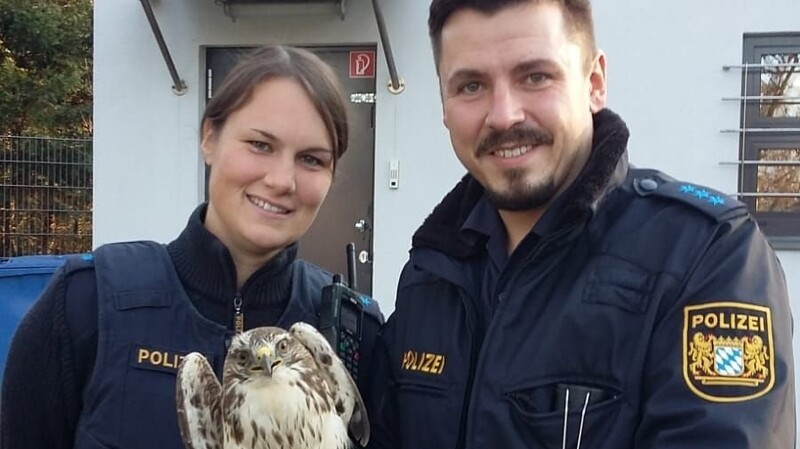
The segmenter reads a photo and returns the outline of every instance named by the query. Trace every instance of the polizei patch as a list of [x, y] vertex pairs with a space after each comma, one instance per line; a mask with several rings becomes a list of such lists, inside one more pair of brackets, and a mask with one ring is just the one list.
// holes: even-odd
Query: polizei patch
[[689, 389], [698, 396], [711, 402], [736, 402], [749, 400], [762, 396], [772, 389], [774, 382], [774, 349], [770, 308], [737, 302], [715, 302], [684, 307], [683, 355], [683, 375]]

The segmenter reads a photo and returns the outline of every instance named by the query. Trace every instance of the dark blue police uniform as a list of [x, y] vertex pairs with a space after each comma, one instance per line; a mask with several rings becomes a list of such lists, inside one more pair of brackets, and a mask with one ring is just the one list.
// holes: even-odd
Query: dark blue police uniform
[[[590, 448], [594, 449], [659, 448], [795, 448], [795, 399], [792, 351], [792, 323], [784, 276], [777, 258], [743, 204], [710, 189], [672, 179], [658, 171], [629, 168], [626, 155], [628, 132], [623, 120], [607, 109], [595, 115], [593, 150], [580, 176], [554, 203], [506, 261], [496, 254], [497, 218], [487, 215], [482, 187], [468, 175], [450, 192], [415, 234], [410, 259], [400, 277], [395, 311], [380, 333], [369, 405], [374, 448]], [[484, 206], [484, 214], [472, 214]]]
[[[93, 254], [70, 258], [20, 324], [12, 342], [3, 381], [3, 402], [0, 435], [3, 449], [74, 448], [182, 448], [177, 422], [175, 399], [175, 372], [181, 357], [192, 350], [204, 353], [220, 376], [227, 343], [232, 336], [236, 304], [240, 303], [246, 329], [274, 324], [286, 328], [301, 320], [317, 326], [322, 288], [333, 280], [330, 273], [297, 258], [297, 244], [289, 246], [260, 268], [238, 289], [234, 268], [229, 252], [202, 224], [206, 208], [203, 204], [193, 213], [186, 228], [176, 240], [166, 245], [149, 242], [132, 242], [101, 246]], [[369, 375], [370, 355], [381, 316], [376, 301], [368, 301], [364, 311], [375, 319], [364, 320], [360, 382]]]
[[[182, 447], [180, 436], [176, 431], [175, 374], [181, 358], [193, 350], [204, 354], [220, 377], [228, 343], [235, 332], [227, 327], [209, 320], [198, 313], [182, 286], [164, 246], [154, 242], [130, 242], [102, 246], [93, 253], [99, 300], [99, 318], [97, 360], [91, 379], [84, 393], [84, 412], [81, 416], [76, 433], [76, 449], [118, 447], [133, 448]], [[287, 329], [300, 320], [317, 326], [320, 294], [323, 287], [331, 281], [330, 275], [317, 267], [303, 261], [296, 261], [292, 266], [292, 279], [301, 281], [292, 284], [289, 304], [276, 325]]]

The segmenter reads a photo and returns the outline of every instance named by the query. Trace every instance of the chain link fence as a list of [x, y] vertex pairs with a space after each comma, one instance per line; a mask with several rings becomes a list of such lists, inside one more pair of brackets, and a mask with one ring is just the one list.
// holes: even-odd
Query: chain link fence
[[0, 138], [0, 257], [9, 257], [29, 255], [81, 253], [92, 250], [92, 141], [88, 139], [65, 139], [11, 136]]

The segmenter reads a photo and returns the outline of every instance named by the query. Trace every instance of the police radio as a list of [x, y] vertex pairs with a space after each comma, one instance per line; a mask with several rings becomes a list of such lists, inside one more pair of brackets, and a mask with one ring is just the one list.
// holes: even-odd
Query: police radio
[[328, 341], [344, 363], [354, 380], [358, 382], [359, 366], [362, 355], [362, 339], [364, 335], [365, 318], [370, 317], [365, 312], [365, 306], [369, 303], [370, 299], [355, 291], [356, 286], [355, 275], [355, 247], [354, 243], [347, 243], [347, 257], [348, 282], [344, 282], [341, 274], [334, 274], [333, 283], [323, 288], [321, 302], [319, 330]]

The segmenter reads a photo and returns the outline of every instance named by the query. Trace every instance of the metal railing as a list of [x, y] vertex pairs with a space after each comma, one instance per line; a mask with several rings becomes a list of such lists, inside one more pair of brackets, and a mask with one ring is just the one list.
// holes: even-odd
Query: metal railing
[[87, 139], [65, 139], [9, 136], [0, 138], [0, 258], [27, 255], [79, 253], [91, 250], [92, 236], [92, 141]]
[[[748, 88], [751, 74], [774, 73], [790, 76], [800, 73], [800, 63], [792, 62], [763, 62], [726, 65], [722, 66], [725, 72], [740, 68], [743, 78], [742, 95], [722, 97], [722, 101], [735, 101], [740, 103], [742, 127], [720, 130], [721, 133], [740, 135], [740, 159], [736, 161], [720, 161], [720, 165], [740, 167], [740, 187], [734, 196], [742, 200], [748, 199], [753, 202], [755, 211], [764, 212], [800, 212], [800, 190], [798, 186], [798, 172], [800, 165], [796, 152], [791, 152], [794, 148], [783, 149], [789, 151], [779, 159], [763, 159], [752, 151], [748, 152], [748, 140], [753, 135], [800, 135], [800, 128], [791, 121], [789, 127], [785, 122], [771, 123], [766, 120], [756, 121], [760, 126], [747, 126], [750, 122], [748, 112], [749, 108], [759, 106], [752, 104], [758, 102], [771, 104], [778, 103], [795, 104], [800, 102], [800, 97], [795, 93], [787, 94], [787, 91], [769, 92], [765, 95], [753, 95]], [[745, 183], [741, 178], [747, 173], [751, 173], [753, 181]], [[780, 117], [784, 120], [790, 120], [795, 117]]]

